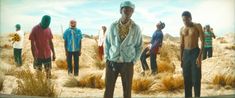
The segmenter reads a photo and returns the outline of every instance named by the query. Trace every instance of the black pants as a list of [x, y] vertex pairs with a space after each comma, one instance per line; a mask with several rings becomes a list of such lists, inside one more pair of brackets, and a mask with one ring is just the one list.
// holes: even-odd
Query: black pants
[[123, 89], [123, 98], [131, 98], [132, 78], [133, 80], [133, 64], [132, 62], [128, 63], [119, 63], [108, 61], [106, 63], [106, 72], [105, 83], [105, 87], [104, 98], [113, 98], [113, 95], [116, 81], [119, 73], [121, 74], [122, 83]]
[[[157, 61], [156, 63], [157, 54], [154, 52], [152, 52], [147, 48], [145, 48], [141, 55], [140, 59], [142, 66], [143, 70], [148, 70], [149, 69], [148, 65], [146, 61], [147, 58], [150, 57], [150, 61], [151, 71], [153, 72], [157, 72]], [[150, 51], [150, 54], [147, 54], [147, 52], [149, 52]]]
[[22, 49], [20, 49], [14, 48], [14, 58], [16, 63], [18, 67], [22, 65], [22, 54], [21, 56], [22, 52]]
[[[67, 59], [68, 70], [68, 74], [72, 74], [73, 72], [73, 70], [74, 69], [74, 76], [78, 76], [79, 72], [79, 51], [75, 51], [77, 52], [68, 52]], [[72, 64], [72, 56], [74, 60], [74, 68], [73, 68]]]
[[183, 73], [184, 79], [185, 93], [185, 97], [192, 97], [192, 86], [194, 86], [194, 91], [195, 97], [200, 97], [201, 83], [201, 66], [199, 69], [197, 66], [196, 61], [198, 57], [200, 49], [199, 48], [196, 48], [192, 49], [189, 50], [187, 49], [184, 50], [183, 55]]
[[144, 71], [149, 69], [148, 65], [146, 61], [147, 58], [151, 56], [146, 53], [150, 50], [147, 48], [145, 48], [140, 57], [140, 61], [141, 61], [142, 68]]
[[211, 47], [207, 47], [209, 48], [204, 48], [203, 53], [203, 60], [207, 58], [208, 58], [212, 57], [213, 53], [213, 48]]

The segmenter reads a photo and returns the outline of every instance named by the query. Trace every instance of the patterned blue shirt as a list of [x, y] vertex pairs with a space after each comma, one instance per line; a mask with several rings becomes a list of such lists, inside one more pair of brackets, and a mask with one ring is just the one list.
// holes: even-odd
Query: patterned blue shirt
[[64, 41], [65, 39], [66, 44], [66, 48], [68, 52], [71, 52], [80, 51], [81, 46], [80, 44], [81, 40], [83, 37], [82, 38], [82, 33], [80, 29], [74, 28], [75, 29], [69, 28], [64, 32], [63, 37]]

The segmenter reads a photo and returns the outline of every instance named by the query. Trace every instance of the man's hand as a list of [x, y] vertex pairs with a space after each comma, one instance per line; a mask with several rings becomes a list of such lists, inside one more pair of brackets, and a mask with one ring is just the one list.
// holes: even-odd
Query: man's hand
[[81, 56], [81, 52], [80, 50], [78, 55]]
[[201, 57], [198, 57], [196, 63], [198, 68], [202, 67], [201, 66]]
[[182, 59], [181, 61], [181, 68], [183, 68], [183, 63], [184, 63]]
[[52, 61], [55, 61], [56, 57], [54, 53], [53, 53], [52, 57]]

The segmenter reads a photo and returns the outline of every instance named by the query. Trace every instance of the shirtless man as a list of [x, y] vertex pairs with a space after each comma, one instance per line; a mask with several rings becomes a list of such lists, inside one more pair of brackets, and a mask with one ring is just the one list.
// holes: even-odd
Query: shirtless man
[[[182, 27], [180, 31], [181, 49], [181, 66], [183, 69], [184, 82], [185, 90], [185, 97], [192, 97], [192, 86], [194, 86], [194, 91], [195, 97], [200, 97], [201, 81], [201, 57], [203, 49], [204, 43], [204, 33], [203, 33], [201, 24], [192, 22], [191, 12], [185, 11], [182, 14], [182, 19], [184, 23], [185, 26]], [[200, 50], [198, 43], [200, 37], [201, 44], [201, 48]]]

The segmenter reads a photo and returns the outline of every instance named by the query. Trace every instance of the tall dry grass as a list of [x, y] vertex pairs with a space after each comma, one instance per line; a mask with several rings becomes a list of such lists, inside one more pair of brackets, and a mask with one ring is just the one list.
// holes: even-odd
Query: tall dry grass
[[95, 67], [102, 70], [105, 68], [105, 62], [101, 60], [99, 56], [98, 57], [99, 53], [99, 52], [97, 44], [95, 44], [91, 47], [93, 47], [94, 54], [93, 55], [95, 62]]
[[170, 75], [164, 76], [166, 77], [161, 78], [160, 83], [158, 85], [154, 85], [154, 90], [162, 92], [171, 92], [178, 91], [184, 88], [184, 83], [182, 75], [179, 75], [175, 76], [168, 74]]
[[66, 60], [61, 59], [57, 59], [55, 62], [57, 67], [61, 69], [67, 69], [68, 67]]
[[157, 65], [158, 69], [157, 69], [159, 73], [166, 72], [168, 72], [173, 73], [175, 70], [175, 65], [173, 63], [165, 61], [160, 60], [159, 62], [158, 60], [158, 67]]
[[150, 77], [137, 77], [139, 78], [134, 78], [133, 81], [132, 86], [132, 90], [136, 93], [148, 93], [149, 88], [152, 86], [154, 79]]
[[83, 87], [94, 88], [103, 89], [104, 87], [104, 81], [101, 79], [102, 75], [103, 74], [97, 73], [89, 73], [83, 76], [79, 79], [78, 80], [74, 78], [70, 78], [65, 82], [64, 86], [67, 87]]
[[5, 79], [4, 73], [2, 72], [0, 72], [0, 92], [3, 88], [3, 83]]
[[16, 77], [20, 79], [18, 80], [17, 81], [18, 87], [13, 90], [12, 94], [18, 95], [35, 96], [40, 96], [53, 97], [57, 97], [57, 93], [55, 87], [55, 85], [48, 80], [43, 72], [36, 72], [36, 74], [35, 74], [28, 69], [24, 70], [22, 70], [17, 72]]
[[215, 76], [212, 81], [212, 84], [222, 86], [232, 86], [230, 87], [235, 88], [235, 75], [227, 74], [228, 75], [224, 74], [219, 74], [215, 75]]

